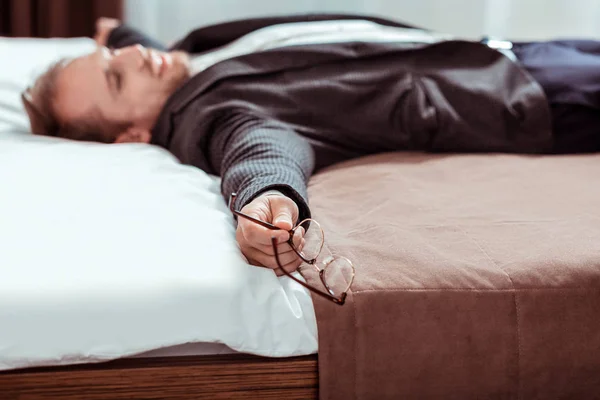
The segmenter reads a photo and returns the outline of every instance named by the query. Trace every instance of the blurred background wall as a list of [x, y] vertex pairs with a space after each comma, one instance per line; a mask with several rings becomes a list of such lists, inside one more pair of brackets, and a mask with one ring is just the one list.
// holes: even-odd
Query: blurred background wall
[[573, 37], [600, 38], [600, 0], [0, 0], [0, 35], [49, 37], [58, 36], [92, 36], [94, 29], [94, 20], [100, 16], [118, 17], [168, 43], [182, 36], [195, 27], [239, 18], [296, 13], [336, 12], [347, 13], [362, 13], [387, 17], [469, 38], [478, 38], [485, 34], [519, 40]]
[[562, 37], [594, 37], [600, 39], [600, 0], [125, 0], [124, 11], [126, 20], [134, 26], [141, 28], [167, 43], [180, 37], [193, 28], [205, 24], [210, 24], [231, 19], [276, 14], [318, 12], [337, 12], [374, 14], [470, 38], [477, 38], [484, 34], [523, 40]]

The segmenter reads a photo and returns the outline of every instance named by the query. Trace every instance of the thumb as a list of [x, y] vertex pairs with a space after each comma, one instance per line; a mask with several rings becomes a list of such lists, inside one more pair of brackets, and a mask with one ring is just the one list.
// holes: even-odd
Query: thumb
[[278, 227], [287, 231], [291, 230], [293, 228], [292, 215], [292, 210], [285, 206], [279, 207], [274, 207], [273, 212], [274, 216], [273, 224]]
[[294, 209], [295, 203], [290, 199], [286, 197], [282, 196], [270, 196], [271, 210], [273, 217], [273, 224], [278, 227], [284, 230], [288, 231], [292, 229], [294, 225]]

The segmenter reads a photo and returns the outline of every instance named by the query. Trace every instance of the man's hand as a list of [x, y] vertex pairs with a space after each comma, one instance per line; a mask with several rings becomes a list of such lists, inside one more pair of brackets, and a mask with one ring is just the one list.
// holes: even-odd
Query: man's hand
[[[302, 261], [287, 242], [290, 236], [288, 232], [293, 228], [299, 214], [298, 207], [293, 200], [281, 194], [271, 192], [259, 196], [242, 208], [241, 212], [253, 217], [270, 223], [282, 229], [280, 230], [273, 230], [263, 227], [256, 223], [241, 217], [238, 218], [238, 224], [236, 234], [236, 238], [242, 252], [248, 260], [250, 264], [274, 269], [277, 275], [282, 276], [283, 272], [279, 270], [274, 254], [271, 240], [272, 236], [277, 239], [279, 260], [286, 271], [291, 272], [296, 270]], [[298, 228], [294, 236], [294, 244], [300, 251], [304, 244], [304, 229]]]
[[101, 17], [96, 22], [96, 33], [94, 39], [99, 46], [106, 46], [110, 33], [122, 23], [117, 19]]

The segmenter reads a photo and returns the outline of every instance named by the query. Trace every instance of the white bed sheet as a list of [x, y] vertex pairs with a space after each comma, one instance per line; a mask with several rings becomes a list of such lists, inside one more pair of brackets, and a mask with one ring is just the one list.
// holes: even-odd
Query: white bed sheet
[[271, 271], [250, 266], [244, 262], [235, 242], [233, 220], [219, 192], [219, 180], [195, 168], [181, 165], [167, 151], [148, 145], [105, 145], [77, 143], [27, 134], [27, 125], [18, 94], [45, 65], [61, 56], [83, 54], [93, 49], [93, 43], [85, 39], [58, 40], [0, 39], [0, 54], [10, 63], [0, 73], [0, 370], [34, 366], [93, 362], [135, 355], [154, 350], [154, 354], [190, 347], [180, 345], [199, 342], [220, 343], [236, 351], [275, 357], [311, 354], [317, 352], [317, 329], [311, 297], [305, 289], [286, 277], [278, 278]]

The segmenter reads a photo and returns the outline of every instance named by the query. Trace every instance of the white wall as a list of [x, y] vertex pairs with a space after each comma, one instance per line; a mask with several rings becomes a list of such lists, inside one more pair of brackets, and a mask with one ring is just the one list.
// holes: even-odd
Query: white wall
[[600, 39], [600, 0], [126, 0], [126, 21], [135, 26], [166, 42], [176, 40], [195, 27], [239, 18], [293, 13], [326, 12], [366, 13], [382, 16], [466, 37], [476, 38], [486, 34], [523, 40], [562, 37], [594, 37]]

